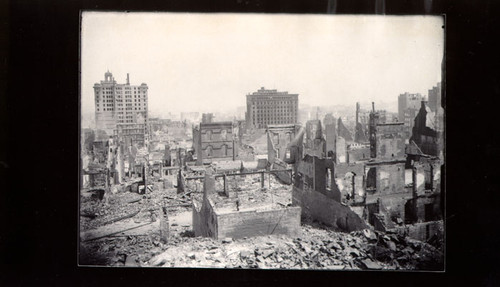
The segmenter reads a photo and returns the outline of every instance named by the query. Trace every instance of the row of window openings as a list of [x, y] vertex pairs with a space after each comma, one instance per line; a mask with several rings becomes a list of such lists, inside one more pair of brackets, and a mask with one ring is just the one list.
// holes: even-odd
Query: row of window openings
[[[103, 104], [103, 107], [112, 107], [115, 105], [111, 104]], [[141, 105], [139, 102], [139, 104], [135, 103], [134, 106], [138, 106], [140, 109]], [[124, 106], [128, 107], [132, 107], [132, 106], [131, 102], [130, 104], [127, 104]], [[121, 107], [124, 105], [122, 104], [118, 104], [115, 106]], [[98, 104], [97, 102], [96, 107], [99, 107], [99, 103]], [[144, 103], [143, 107], [146, 107], [146, 103]]]
[[[109, 109], [103, 108], [103, 111], [112, 111], [115, 109], [111, 108], [107, 108]], [[139, 111], [143, 110], [140, 108], [136, 108], [135, 106], [134, 110], [139, 110]], [[97, 111], [100, 111], [99, 107], [98, 109], [97, 107]], [[127, 110], [131, 110], [131, 108], [127, 108]], [[124, 110], [122, 109], [116, 109], [119, 110]]]
[[293, 118], [293, 115], [274, 115], [270, 116], [259, 116], [255, 117], [254, 115], [254, 118], [263, 119], [279, 119], [283, 118], [285, 119], [289, 118]]
[[293, 112], [283, 112], [280, 111], [276, 112], [260, 113], [253, 113], [254, 118], [256, 115], [259, 116], [288, 116], [294, 114]]
[[294, 105], [297, 103], [294, 101], [268, 101], [264, 102], [255, 102], [254, 105], [258, 106], [275, 105]]
[[[226, 130], [222, 130], [221, 133], [221, 139], [226, 140], [227, 138], [227, 132]], [[210, 130], [206, 132], [206, 139], [208, 140], [212, 140], [212, 133]]]
[[[213, 150], [211, 146], [208, 146], [205, 151], [206, 152], [206, 156], [209, 157], [213, 156]], [[228, 149], [226, 145], [223, 145], [221, 148], [222, 152], [221, 152], [223, 156], [227, 156], [228, 154]]]
[[[114, 97], [108, 97], [104, 96], [102, 99], [102, 101], [114, 101]], [[121, 96], [118, 96], [115, 101], [124, 101], [121, 98]], [[134, 98], [134, 102], [138, 101], [139, 103], [141, 100], [141, 98], [137, 99], [138, 98]], [[127, 97], [126, 101], [131, 102], [131, 101], [131, 97]], [[147, 101], [147, 98], [145, 97], [144, 96], [143, 101]], [[96, 101], [97, 102], [99, 102], [99, 98], [97, 96]]]

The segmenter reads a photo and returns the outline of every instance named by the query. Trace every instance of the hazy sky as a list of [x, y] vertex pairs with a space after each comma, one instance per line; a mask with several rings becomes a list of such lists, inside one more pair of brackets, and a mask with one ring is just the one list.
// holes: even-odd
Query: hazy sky
[[313, 105], [345, 105], [360, 102], [387, 102], [397, 100], [397, 96], [405, 91], [427, 95], [427, 90], [441, 80], [441, 68], [444, 38], [443, 21], [441, 17], [425, 16], [368, 16], [232, 14], [151, 13], [83, 12], [81, 46], [81, 91], [82, 113], [94, 112], [93, 85], [104, 79], [104, 74], [108, 69], [119, 83], [124, 83], [129, 72], [131, 85], [149, 84], [149, 110], [154, 113], [190, 111], [209, 112], [246, 105], [246, 94], [251, 93], [262, 87], [299, 94], [299, 103]]

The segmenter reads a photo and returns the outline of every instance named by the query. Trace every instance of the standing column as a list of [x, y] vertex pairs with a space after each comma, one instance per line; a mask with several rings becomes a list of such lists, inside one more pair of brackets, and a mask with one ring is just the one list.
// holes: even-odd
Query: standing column
[[261, 172], [261, 188], [264, 188], [264, 172]]

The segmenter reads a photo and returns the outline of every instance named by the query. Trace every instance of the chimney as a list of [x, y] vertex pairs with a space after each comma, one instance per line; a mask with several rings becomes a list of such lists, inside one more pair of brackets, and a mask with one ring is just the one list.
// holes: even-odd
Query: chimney
[[126, 82], [128, 86], [130, 84], [129, 79], [129, 73], [127, 73], [127, 79]]
[[375, 112], [374, 102], [372, 102], [372, 111]]
[[359, 121], [358, 119], [359, 115], [359, 110], [360, 106], [358, 101], [356, 104], [356, 126]]

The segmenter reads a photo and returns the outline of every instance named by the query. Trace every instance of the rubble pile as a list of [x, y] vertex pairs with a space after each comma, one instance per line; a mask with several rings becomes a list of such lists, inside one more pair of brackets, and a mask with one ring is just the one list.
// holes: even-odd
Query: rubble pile
[[[126, 184], [110, 192], [106, 192], [102, 198], [98, 197], [99, 192], [82, 191], [80, 228], [84, 233], [80, 247], [80, 264], [112, 266], [238, 268], [281, 269], [305, 269], [348, 270], [358, 269], [377, 270], [443, 270], [443, 244], [438, 240], [429, 240], [433, 245], [411, 239], [404, 234], [393, 232], [383, 233], [367, 229], [350, 233], [338, 232], [327, 228], [316, 222], [302, 221], [300, 237], [292, 238], [282, 235], [272, 235], [238, 239], [226, 238], [217, 240], [210, 238], [194, 237], [191, 222], [192, 216], [191, 197], [201, 199], [202, 193], [188, 190], [179, 194], [175, 188], [149, 190], [144, 194], [127, 191]], [[272, 175], [270, 183], [266, 174], [266, 188], [260, 188], [260, 175], [255, 176], [235, 177], [239, 191], [233, 191], [233, 196], [237, 196], [241, 201], [242, 206], [269, 200], [286, 205], [290, 202], [290, 186], [281, 184]], [[160, 209], [167, 206], [169, 233], [167, 242], [160, 240]]]
[[[84, 231], [92, 229], [111, 223], [129, 215], [133, 215], [133, 218], [137, 221], [143, 221], [158, 218], [160, 207], [167, 206], [170, 214], [174, 214], [183, 207], [190, 206], [191, 200], [190, 193], [178, 194], [175, 188], [150, 191], [144, 194], [140, 194], [133, 192], [124, 191], [126, 188], [118, 188], [117, 193], [105, 192], [101, 201], [95, 196], [81, 196], [80, 203], [80, 229]], [[82, 195], [87, 192], [82, 191]]]
[[267, 135], [265, 131], [261, 130], [257, 130], [252, 133], [248, 135], [243, 136], [242, 141], [242, 145], [244, 145], [249, 148], [251, 148], [254, 154], [266, 154], [267, 152]]
[[428, 244], [394, 234], [384, 234], [366, 229], [362, 232], [344, 233], [330, 231], [315, 228], [309, 225], [302, 225], [302, 237], [293, 238], [277, 235], [238, 239], [234, 240], [230, 238], [218, 240], [207, 238], [188, 238], [174, 245], [167, 247], [167, 251], [152, 258], [141, 266], [230, 268], [295, 269], [319, 269], [340, 270], [344, 269], [395, 270], [410, 270], [414, 269], [433, 270], [438, 270], [443, 268], [438, 264], [443, 253]]

